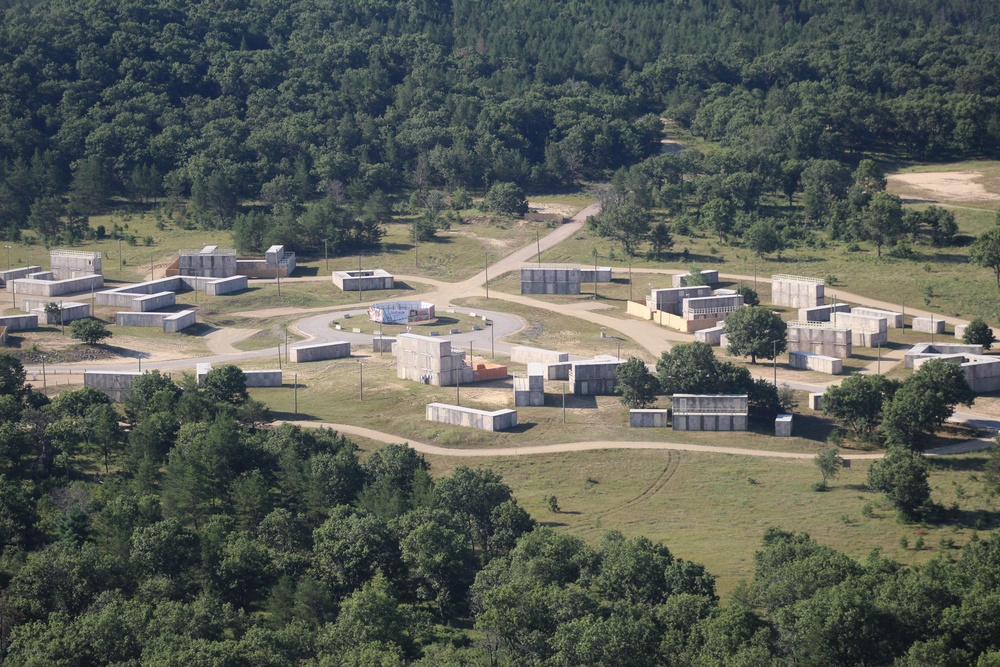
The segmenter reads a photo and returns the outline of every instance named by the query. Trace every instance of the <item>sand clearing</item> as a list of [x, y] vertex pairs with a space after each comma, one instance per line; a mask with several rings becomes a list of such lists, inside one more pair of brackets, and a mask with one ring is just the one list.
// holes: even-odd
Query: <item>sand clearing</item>
[[981, 171], [956, 171], [951, 172], [894, 174], [887, 177], [891, 192], [906, 197], [916, 197], [941, 201], [979, 201], [1000, 200], [1000, 195], [989, 191], [978, 181], [984, 177]]

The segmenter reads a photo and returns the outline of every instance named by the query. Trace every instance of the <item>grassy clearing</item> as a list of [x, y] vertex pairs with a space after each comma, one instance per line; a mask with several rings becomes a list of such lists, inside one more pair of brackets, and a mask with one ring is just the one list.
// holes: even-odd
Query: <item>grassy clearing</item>
[[654, 361], [649, 353], [627, 336], [609, 336], [601, 338], [601, 326], [574, 317], [513, 302], [502, 302], [498, 300], [476, 297], [455, 300], [456, 305], [473, 308], [484, 308], [501, 309], [507, 313], [519, 316], [527, 322], [527, 326], [503, 339], [507, 343], [514, 345], [526, 345], [558, 350], [581, 356], [593, 356], [599, 354], [619, 354], [618, 342], [621, 342], [620, 355], [622, 359], [637, 357], [649, 362]]
[[[812, 533], [815, 538], [858, 559], [878, 547], [888, 556], [905, 563], [919, 563], [953, 550], [940, 544], [942, 537], [963, 546], [977, 529], [986, 531], [997, 524], [996, 501], [986, 495], [979, 480], [984, 457], [968, 455], [936, 463], [931, 479], [934, 500], [948, 509], [943, 523], [923, 526], [900, 524], [882, 498], [864, 487], [869, 463], [857, 462], [834, 481], [829, 492], [817, 493], [810, 487], [821, 478], [812, 462], [752, 458], [684, 452], [606, 451], [491, 459], [483, 464], [501, 473], [514, 490], [519, 502], [538, 520], [594, 542], [609, 528], [664, 541], [676, 555], [705, 564], [708, 570], [719, 577], [719, 588], [725, 598], [739, 581], [752, 575], [753, 557], [768, 526]], [[444, 475], [468, 461], [430, 456], [434, 475]], [[555, 515], [548, 510], [545, 497], [555, 494], [563, 511]], [[921, 531], [926, 545], [920, 552], [912, 546]], [[904, 550], [899, 543], [904, 536], [911, 546]]]
[[[457, 329], [462, 332], [471, 332], [474, 326], [482, 327], [482, 336], [488, 346], [490, 332], [483, 322], [482, 317], [474, 317], [442, 308], [436, 311], [436, 319], [430, 322], [401, 325], [380, 324], [373, 322], [367, 317], [353, 317], [330, 321], [330, 326], [340, 325], [343, 330], [350, 331], [360, 328], [360, 333], [371, 334], [377, 334], [380, 330], [385, 337], [393, 337], [401, 333], [411, 332], [418, 335], [447, 334], [453, 329]], [[485, 345], [481, 341], [480, 346]]]

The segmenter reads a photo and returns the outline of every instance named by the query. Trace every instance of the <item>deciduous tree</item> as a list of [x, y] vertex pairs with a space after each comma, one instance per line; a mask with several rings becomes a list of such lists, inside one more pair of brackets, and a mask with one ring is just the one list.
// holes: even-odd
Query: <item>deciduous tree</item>
[[751, 356], [751, 363], [756, 364], [757, 357], [773, 359], [775, 354], [779, 354], [785, 351], [787, 343], [787, 327], [782, 319], [768, 309], [760, 306], [748, 306], [735, 311], [726, 318], [724, 325], [729, 342], [727, 352], [732, 356]]

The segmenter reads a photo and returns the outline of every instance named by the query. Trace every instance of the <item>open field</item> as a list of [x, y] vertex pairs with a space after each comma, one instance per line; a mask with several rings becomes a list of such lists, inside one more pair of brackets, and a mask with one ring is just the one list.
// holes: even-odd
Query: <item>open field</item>
[[[996, 525], [996, 502], [985, 495], [980, 481], [972, 481], [986, 460], [981, 456], [962, 456], [937, 465], [931, 479], [934, 500], [948, 508], [958, 502], [958, 510], [945, 513], [949, 521], [942, 525], [917, 526], [899, 523], [880, 495], [864, 488], [869, 463], [862, 460], [843, 472], [826, 493], [815, 493], [811, 487], [821, 476], [810, 461], [763, 459], [684, 452], [606, 451], [543, 456], [490, 459], [482, 463], [502, 474], [520, 502], [536, 519], [596, 543], [604, 531], [613, 529], [662, 541], [678, 556], [703, 564], [715, 575], [724, 598], [740, 580], [752, 576], [753, 557], [768, 526], [811, 533], [818, 540], [861, 560], [873, 549], [880, 548], [889, 557], [905, 563], [923, 562], [951, 550], [940, 546], [940, 538], [953, 539], [958, 547], [968, 541], [978, 525], [984, 531]], [[433, 475], [444, 475], [468, 461], [431, 456]], [[557, 515], [549, 512], [545, 498], [555, 494], [563, 511]], [[925, 549], [917, 552], [912, 546], [919, 532], [924, 531]], [[900, 538], [906, 536], [911, 546], [905, 550], [900, 547]], [[872, 517], [864, 516], [866, 505], [871, 505]]]

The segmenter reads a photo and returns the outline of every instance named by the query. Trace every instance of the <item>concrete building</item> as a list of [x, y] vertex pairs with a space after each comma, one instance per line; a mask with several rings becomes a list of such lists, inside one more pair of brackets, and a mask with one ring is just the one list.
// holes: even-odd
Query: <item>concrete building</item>
[[332, 273], [332, 283], [345, 292], [353, 292], [375, 290], [387, 290], [394, 289], [394, 276], [383, 269], [371, 269], [373, 270], [349, 271], [336, 271]]
[[1000, 358], [973, 352], [947, 352], [946, 350], [958, 348], [966, 348], [973, 350], [980, 346], [962, 345], [939, 345], [921, 344], [911, 349], [904, 358], [904, 365], [917, 370], [925, 363], [933, 359], [939, 359], [946, 362], [960, 365], [971, 389], [977, 393], [986, 393], [1000, 390]]
[[7, 282], [6, 289], [17, 297], [25, 296], [54, 297], [84, 293], [103, 286], [104, 282], [103, 275], [94, 274], [59, 280], [28, 278], [14, 279]]
[[492, 432], [514, 428], [517, 424], [517, 410], [503, 409], [491, 411], [440, 403], [431, 403], [426, 406], [426, 420], [488, 431]]
[[387, 337], [373, 336], [372, 344], [373, 352], [380, 353], [384, 353], [386, 352], [393, 353], [393, 346], [396, 342], [395, 337]]
[[41, 266], [30, 266], [0, 271], [0, 286], [6, 287], [8, 282], [17, 279], [25, 278], [29, 275], [41, 271]]
[[850, 311], [854, 314], [886, 318], [888, 328], [903, 328], [903, 313], [867, 307], [853, 307]]
[[[91, 316], [89, 303], [66, 301], [52, 301], [45, 299], [34, 299], [26, 298], [19, 305], [24, 312], [37, 316], [39, 324], [54, 325], [64, 325], [78, 319], [84, 319]], [[49, 314], [45, 309], [50, 302], [60, 306], [60, 312]]]
[[576, 295], [580, 294], [581, 286], [580, 270], [578, 266], [564, 265], [533, 266], [521, 266], [521, 294], [547, 294]]
[[195, 310], [182, 310], [174, 312], [147, 312], [125, 311], [116, 313], [114, 323], [118, 326], [157, 327], [166, 333], [175, 333], [196, 324]]
[[914, 331], [924, 333], [945, 334], [945, 323], [944, 319], [922, 317], [918, 317], [912, 319], [912, 327]]
[[725, 329], [724, 325], [719, 325], [714, 327], [696, 331], [694, 335], [695, 341], [702, 342], [712, 346], [719, 346]]
[[793, 423], [793, 415], [789, 414], [779, 414], [775, 420], [775, 437], [789, 437], [792, 435]]
[[664, 428], [668, 426], [668, 411], [665, 409], [631, 409], [629, 413], [629, 426], [639, 428]]
[[848, 329], [835, 327], [827, 323], [793, 321], [787, 323], [787, 352], [804, 352], [843, 359], [852, 356], [853, 352], [852, 332]]
[[57, 249], [50, 252], [50, 264], [53, 277], [49, 280], [65, 280], [94, 275], [102, 275], [102, 253]]
[[198, 250], [181, 250], [177, 258], [166, 270], [166, 277], [187, 276], [209, 278], [226, 278], [238, 275], [255, 278], [287, 277], [294, 271], [296, 266], [294, 253], [285, 251], [284, 245], [274, 245], [267, 250], [263, 259], [257, 258], [239, 258], [234, 249], [221, 249], [213, 244]]
[[[700, 273], [703, 285], [710, 286], [717, 284], [719, 281], [719, 272], [716, 270], [702, 270]], [[671, 281], [672, 287], [676, 288], [688, 286], [691, 281], [691, 273], [686, 274], [673, 274]]]
[[964, 356], [983, 356], [983, 349], [981, 345], [934, 343], [922, 343], [912, 347], [904, 356], [904, 367], [910, 369], [915, 368], [915, 362], [920, 359], [929, 358]]
[[809, 393], [808, 398], [808, 404], [810, 409], [817, 411], [822, 411], [822, 401], [823, 393]]
[[799, 321], [814, 322], [830, 322], [832, 313], [845, 313], [853, 311], [848, 304], [842, 303], [838, 303], [798, 309], [798, 314], [797, 318]]
[[544, 406], [544, 376], [540, 375], [532, 375], [530, 374], [526, 377], [517, 377], [513, 378], [513, 382], [514, 402], [515, 406]]
[[711, 320], [715, 322], [723, 320], [730, 314], [743, 307], [744, 301], [742, 295], [730, 295], [687, 298], [682, 300], [682, 317], [686, 320]]
[[530, 364], [536, 363], [545, 364], [555, 364], [569, 361], [569, 357], [568, 353], [555, 351], [532, 347], [524, 346], [513, 346], [511, 349], [510, 358], [513, 363]]
[[683, 300], [691, 298], [710, 297], [713, 291], [707, 286], [696, 286], [694, 287], [662, 288], [652, 290], [646, 300], [648, 308], [653, 311], [661, 311], [680, 316], [683, 311]]
[[617, 366], [624, 362], [618, 359], [596, 358], [592, 360], [570, 362], [570, 367], [568, 379], [573, 394], [580, 395], [613, 395], [618, 382], [616, 372]]
[[351, 356], [351, 343], [346, 341], [336, 341], [332, 342], [297, 346], [290, 349], [289, 353], [291, 362], [300, 363], [343, 358]]
[[282, 386], [282, 370], [244, 370], [244, 374], [246, 378], [246, 388], [272, 387], [278, 387]]
[[852, 335], [852, 346], [857, 347], [865, 347], [872, 348], [886, 345], [888, 342], [887, 325], [887, 319], [882, 317], [857, 314], [852, 311], [847, 313], [839, 312], [832, 313], [831, 322], [834, 327], [851, 329]]
[[842, 374], [842, 359], [834, 357], [804, 352], [789, 352], [789, 365], [794, 368], [814, 371], [834, 375], [838, 375]]
[[748, 395], [705, 395], [675, 394], [672, 398], [673, 406], [672, 422], [674, 430], [689, 431], [727, 431], [746, 430], [748, 418]]
[[451, 341], [420, 335], [404, 333], [398, 335], [393, 348], [397, 366], [397, 377], [436, 386], [453, 386], [457, 383], [468, 384], [473, 381], [473, 368], [465, 363], [465, 352], [451, 350]]
[[968, 325], [966, 324], [955, 325], [954, 335], [956, 339], [963, 339]]
[[121, 403], [136, 378], [142, 376], [141, 372], [103, 371], [97, 371], [85, 370], [84, 375], [84, 386], [96, 389], [104, 393], [115, 403]]
[[822, 279], [780, 274], [771, 276], [772, 295], [771, 304], [795, 308], [807, 308], [824, 305], [824, 283]]

